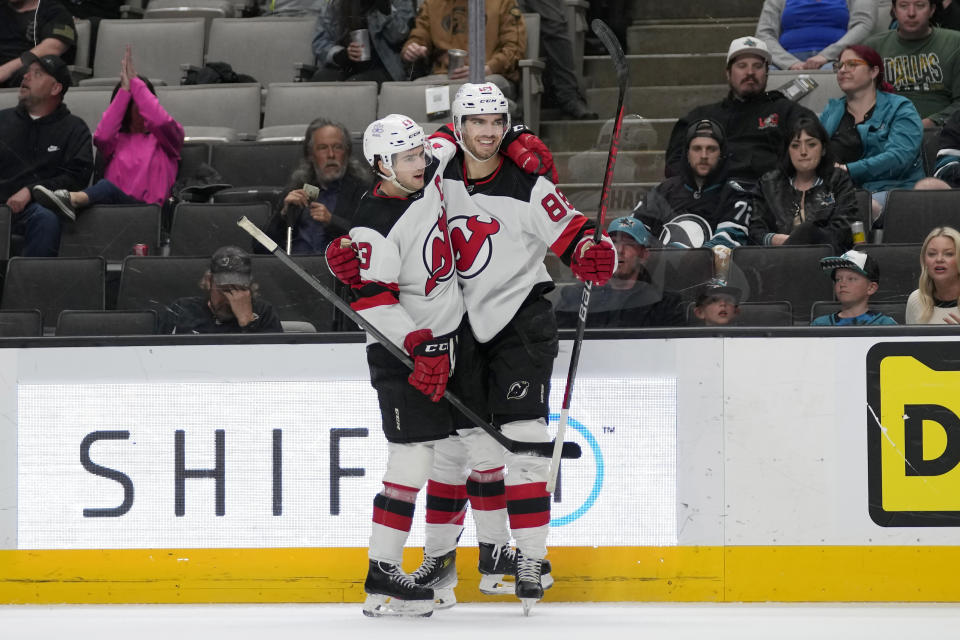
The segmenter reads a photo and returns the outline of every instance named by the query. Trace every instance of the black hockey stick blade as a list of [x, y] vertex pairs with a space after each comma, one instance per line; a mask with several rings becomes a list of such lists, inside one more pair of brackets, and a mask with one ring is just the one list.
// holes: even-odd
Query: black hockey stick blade
[[[281, 247], [245, 216], [236, 223], [322, 296], [350, 319], [366, 330], [373, 337], [391, 354], [409, 368], [413, 368], [413, 360], [334, 292], [306, 271], [284, 252]], [[512, 453], [532, 455], [549, 458], [554, 454], [555, 442], [530, 442], [513, 440], [504, 435], [501, 431], [488, 423], [475, 413], [454, 394], [448, 388], [443, 395], [463, 416], [475, 426], [487, 431], [498, 443]], [[582, 453], [580, 446], [573, 442], [563, 442], [563, 458], [575, 459], [581, 457]]]
[[614, 66], [618, 82], [618, 86], [622, 95], [625, 91], [628, 83], [628, 63], [618, 39], [607, 24], [599, 19], [594, 19], [591, 23], [591, 29], [601, 41], [607, 51], [610, 55]]

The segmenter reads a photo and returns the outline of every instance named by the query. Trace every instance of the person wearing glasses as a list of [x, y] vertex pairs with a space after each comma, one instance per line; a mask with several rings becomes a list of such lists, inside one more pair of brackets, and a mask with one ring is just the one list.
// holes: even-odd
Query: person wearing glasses
[[764, 0], [755, 35], [765, 42], [772, 56], [771, 67], [793, 70], [811, 70], [827, 68], [845, 46], [861, 42], [870, 35], [874, 24], [874, 3], [870, 0]]
[[921, 153], [923, 126], [918, 111], [909, 99], [891, 92], [892, 88], [884, 79], [883, 63], [878, 53], [866, 45], [852, 45], [844, 50], [835, 66], [838, 84], [845, 97], [830, 100], [820, 117], [829, 137], [829, 148], [839, 169], [847, 173], [856, 187], [869, 190], [873, 194], [875, 220], [885, 203], [887, 192], [892, 189], [909, 189], [924, 176]]
[[941, 0], [892, 0], [893, 14], [897, 21], [897, 29], [877, 34], [862, 42], [877, 51], [887, 72], [887, 79], [897, 92], [911, 100], [919, 113], [926, 128], [940, 127], [960, 105], [960, 32], [932, 26], [931, 21], [938, 7], [942, 4]]

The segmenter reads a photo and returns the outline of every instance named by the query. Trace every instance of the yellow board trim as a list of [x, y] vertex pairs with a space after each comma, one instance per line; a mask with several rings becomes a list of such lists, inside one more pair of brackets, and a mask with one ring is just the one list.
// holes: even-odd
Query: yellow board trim
[[[960, 566], [960, 547], [785, 546], [781, 547], [567, 547], [550, 549], [556, 583], [546, 594], [546, 601], [678, 601], [682, 602], [767, 601], [849, 601], [960, 602], [960, 583], [955, 576], [955, 567]], [[361, 602], [367, 549], [247, 549], [0, 551], [0, 603], [216, 603], [239, 602]], [[456, 590], [459, 601], [509, 601], [508, 597], [490, 598], [478, 593], [477, 549], [465, 548], [458, 550], [459, 585]], [[410, 549], [404, 559], [405, 570], [412, 571], [420, 561], [420, 550]]]

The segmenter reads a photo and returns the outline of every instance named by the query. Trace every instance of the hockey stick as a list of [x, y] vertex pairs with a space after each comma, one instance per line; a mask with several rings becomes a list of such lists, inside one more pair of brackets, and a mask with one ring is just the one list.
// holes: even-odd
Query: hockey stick
[[[610, 55], [616, 72], [619, 92], [617, 109], [603, 181], [596, 226], [593, 237], [594, 243], [599, 243], [604, 230], [606, 211], [615, 165], [619, 148], [619, 138], [624, 115], [624, 103], [628, 80], [628, 68], [626, 58], [616, 37], [607, 24], [597, 18], [591, 22], [591, 29], [599, 38]], [[592, 284], [588, 280], [584, 285], [584, 289], [579, 308], [575, 339], [573, 345], [556, 437], [556, 442], [561, 442], [565, 434], [586, 322]], [[560, 446], [555, 446], [552, 457], [549, 477], [546, 487], [547, 492], [552, 493], [556, 487], [562, 453]]]
[[[349, 318], [363, 328], [394, 356], [409, 368], [413, 369], [412, 359], [336, 294], [299, 266], [283, 249], [244, 215], [237, 224], [321, 295]], [[549, 457], [562, 447], [562, 457], [575, 459], [581, 457], [581, 450], [578, 444], [573, 442], [564, 442], [560, 447], [551, 442], [527, 442], [510, 439], [475, 413], [447, 388], [443, 396], [474, 425], [486, 431], [500, 444], [511, 453]]]

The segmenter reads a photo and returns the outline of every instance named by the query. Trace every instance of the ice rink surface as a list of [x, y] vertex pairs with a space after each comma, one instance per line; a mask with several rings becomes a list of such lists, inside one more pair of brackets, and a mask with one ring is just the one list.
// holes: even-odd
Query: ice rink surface
[[522, 640], [559, 639], [596, 640], [620, 639], [667, 640], [793, 640], [888, 640], [925, 637], [960, 638], [960, 604], [732, 604], [540, 603], [528, 618], [522, 617], [520, 604], [461, 604], [425, 619], [365, 618], [359, 604], [165, 605], [0, 605], [0, 638], [7, 640], [85, 639], [242, 640], [271, 640], [388, 638], [392, 640], [421, 640], [434, 637], [461, 640], [508, 638]]

